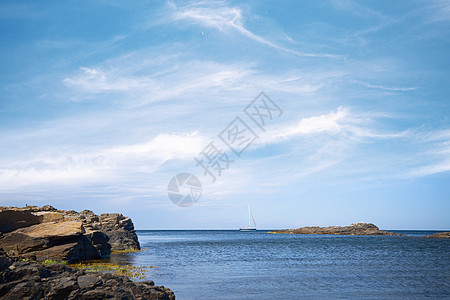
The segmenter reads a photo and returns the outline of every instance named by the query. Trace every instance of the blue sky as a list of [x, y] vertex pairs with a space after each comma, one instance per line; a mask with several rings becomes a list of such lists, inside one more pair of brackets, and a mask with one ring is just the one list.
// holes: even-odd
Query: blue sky
[[[141, 1], [131, 4], [127, 1], [1, 1], [0, 9], [0, 205], [50, 204], [61, 209], [90, 209], [97, 213], [121, 212], [132, 217], [138, 229], [237, 228], [247, 222], [247, 204], [251, 205], [259, 228], [291, 228], [310, 225], [345, 225], [359, 221], [373, 222], [384, 229], [450, 229], [450, 20], [450, 3], [446, 1], [209, 1], [202, 2]], [[254, 129], [259, 138], [239, 157], [227, 152], [234, 161], [213, 184], [193, 159], [212, 141], [220, 141], [218, 135], [238, 115]], [[177, 207], [167, 197], [167, 183], [179, 172], [192, 172], [202, 181], [203, 195], [193, 207]], [[284, 111], [281, 116], [272, 120], [262, 132], [242, 111], [262, 90]]]

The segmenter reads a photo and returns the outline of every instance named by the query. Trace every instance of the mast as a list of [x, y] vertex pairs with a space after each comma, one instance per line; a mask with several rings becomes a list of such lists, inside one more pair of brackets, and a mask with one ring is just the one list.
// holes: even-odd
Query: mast
[[256, 228], [256, 224], [255, 220], [251, 211], [250, 210], [251, 216], [254, 224], [255, 230]]
[[250, 206], [248, 203], [248, 226], [250, 229], [251, 225], [251, 221], [250, 219], [251, 215]]

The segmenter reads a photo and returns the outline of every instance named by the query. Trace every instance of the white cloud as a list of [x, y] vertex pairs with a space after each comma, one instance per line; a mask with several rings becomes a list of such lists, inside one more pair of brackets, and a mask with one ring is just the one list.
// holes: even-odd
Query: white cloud
[[186, 21], [204, 26], [215, 28], [225, 33], [236, 32], [249, 39], [276, 49], [302, 57], [340, 57], [336, 55], [313, 53], [303, 53], [299, 51], [281, 46], [247, 29], [243, 23], [244, 19], [240, 8], [232, 7], [227, 6], [224, 2], [220, 1], [221, 2], [203, 2], [193, 3], [182, 7], [178, 7], [173, 4], [171, 7], [173, 11], [169, 21]]
[[28, 161], [1, 162], [0, 169], [0, 190], [8, 190], [30, 185], [49, 184], [55, 185], [66, 184], [78, 184], [98, 182], [106, 182], [120, 178], [123, 173], [129, 174], [138, 171], [150, 173], [154, 172], [165, 162], [169, 160], [191, 160], [204, 148], [206, 139], [195, 133], [178, 134], [159, 134], [147, 143], [117, 146], [92, 152], [82, 153], [78, 152], [74, 153], [67, 152], [61, 153], [56, 156], [46, 153], [36, 154], [36, 158]]
[[138, 88], [151, 87], [153, 82], [151, 80], [144, 77], [138, 78], [120, 76], [120, 72], [117, 70], [104, 71], [99, 68], [95, 68], [81, 67], [82, 73], [78, 75], [64, 79], [63, 82], [70, 87], [77, 87], [85, 91], [95, 93], [111, 91], [127, 91]]
[[412, 163], [401, 176], [407, 178], [411, 178], [422, 177], [431, 175], [450, 171], [450, 130], [446, 129], [434, 130], [430, 132], [418, 132], [415, 136], [415, 143], [419, 146], [420, 152], [413, 156], [415, 159]]
[[147, 143], [115, 147], [107, 151], [114, 155], [135, 156], [141, 156], [161, 161], [166, 161], [170, 159], [192, 159], [194, 155], [198, 154], [205, 146], [206, 139], [199, 136], [197, 132], [185, 134], [186, 135], [164, 134], [160, 134]]
[[[221, 64], [211, 61], [185, 60], [181, 58], [168, 62], [165, 57], [172, 55], [161, 55], [153, 59], [154, 62], [140, 63], [147, 58], [140, 53], [130, 57], [117, 59], [95, 67], [82, 67], [79, 73], [63, 80], [65, 85], [82, 93], [88, 93], [92, 94], [122, 92], [125, 96], [123, 102], [128, 102], [129, 106], [138, 106], [161, 100], [170, 99], [174, 97], [192, 94], [212, 94], [219, 90], [243, 90], [255, 72], [248, 63]], [[163, 64], [156, 68], [151, 64], [156, 64], [161, 60]]]
[[418, 167], [413, 169], [408, 172], [407, 173], [405, 177], [408, 178], [415, 178], [428, 176], [436, 174], [450, 171], [450, 160], [445, 160], [447, 161], [442, 161], [436, 164], [426, 165], [428, 166]]
[[336, 112], [332, 112], [323, 115], [301, 119], [296, 127], [287, 128], [282, 132], [275, 137], [287, 138], [292, 136], [299, 135], [303, 135], [307, 134], [324, 132], [337, 133], [342, 130], [340, 123], [348, 116], [347, 112], [343, 107], [339, 107]]
[[389, 86], [377, 85], [367, 83], [359, 81], [353, 81], [355, 82], [370, 88], [374, 88], [379, 89], [391, 91], [412, 91], [417, 90], [417, 87], [393, 87]]
[[409, 131], [405, 131], [390, 133], [382, 133], [373, 131], [368, 124], [363, 124], [368, 122], [367, 116], [364, 114], [359, 115], [354, 113], [349, 112], [349, 110], [343, 107], [338, 107], [336, 110], [322, 115], [303, 118], [296, 124], [292, 125], [285, 125], [279, 128], [275, 128], [262, 137], [261, 141], [263, 144], [267, 143], [280, 142], [300, 136], [312, 134], [319, 134], [326, 133], [332, 135], [344, 134], [350, 137], [371, 138], [399, 138], [407, 135]]

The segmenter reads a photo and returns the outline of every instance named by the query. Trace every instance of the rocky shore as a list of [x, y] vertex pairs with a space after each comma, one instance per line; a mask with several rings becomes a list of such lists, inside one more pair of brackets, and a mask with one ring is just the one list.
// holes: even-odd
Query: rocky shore
[[81, 212], [58, 210], [48, 205], [43, 207], [29, 206], [20, 208], [16, 207], [0, 207], [0, 248], [10, 257], [41, 260], [54, 259], [68, 262], [93, 259], [99, 259], [109, 257], [111, 250], [140, 250], [140, 245], [131, 219], [120, 214], [107, 214], [95, 215], [92, 211], [86, 210]]
[[306, 227], [295, 229], [274, 230], [269, 232], [270, 233], [298, 234], [323, 234], [346, 235], [382, 235], [399, 236], [403, 234], [401, 234], [380, 230], [376, 225], [369, 223], [355, 223], [348, 226], [340, 226], [318, 227], [319, 226], [311, 227]]
[[450, 232], [439, 232], [432, 235], [426, 236], [424, 237], [426, 238], [445, 238], [450, 239]]
[[56, 264], [45, 266], [39, 263], [32, 261], [13, 261], [9, 258], [4, 256], [0, 256], [0, 299], [16, 300], [31, 299], [147, 299], [160, 299], [175, 300], [174, 293], [169, 289], [162, 286], [155, 286], [153, 281], [134, 282], [124, 276], [112, 275], [108, 273], [86, 273], [83, 271], [70, 268], [62, 264]]
[[140, 250], [140, 245], [131, 219], [118, 213], [97, 215], [87, 209], [81, 212], [58, 210], [48, 205], [43, 207], [29, 206], [20, 208], [16, 207], [0, 207], [0, 299], [165, 299], [175, 299], [173, 292], [169, 289], [162, 286], [155, 286], [152, 281], [134, 282], [126, 276], [114, 275], [107, 273], [87, 273], [82, 270], [74, 269], [60, 263], [44, 266], [41, 262], [48, 260], [65, 262], [78, 262], [87, 260], [109, 258], [112, 251], [131, 251]]

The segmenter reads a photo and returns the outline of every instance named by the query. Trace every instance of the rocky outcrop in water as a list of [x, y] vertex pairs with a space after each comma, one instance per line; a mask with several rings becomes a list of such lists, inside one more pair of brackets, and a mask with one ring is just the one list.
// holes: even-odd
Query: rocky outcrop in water
[[426, 236], [424, 237], [426, 238], [445, 238], [450, 239], [450, 232], [439, 232], [432, 235]]
[[10, 259], [4, 256], [0, 256], [0, 299], [6, 299], [10, 300], [21, 299], [103, 299], [160, 299], [175, 300], [174, 293], [169, 289], [162, 286], [155, 286], [153, 281], [133, 282], [128, 278], [124, 276], [114, 275], [107, 273], [86, 273], [83, 271], [70, 268], [62, 264], [54, 264], [46, 267], [37, 262], [25, 261], [20, 261], [14, 262]]
[[0, 249], [9, 256], [14, 257], [29, 258], [41, 260], [52, 259], [72, 261], [104, 258], [109, 256], [111, 250], [140, 250], [140, 245], [131, 219], [120, 214], [103, 214], [99, 216], [88, 210], [82, 212], [58, 210], [48, 205], [40, 208], [35, 206], [29, 206], [21, 208], [13, 207], [0, 207]]
[[278, 230], [271, 231], [268, 233], [275, 233], [298, 234], [324, 234], [347, 235], [389, 235], [396, 236], [401, 234], [380, 230], [376, 225], [369, 223], [355, 223], [348, 226], [340, 226], [318, 227], [305, 227], [296, 229], [292, 229]]

